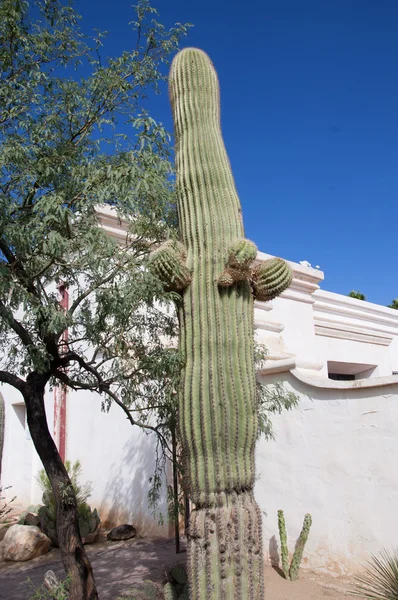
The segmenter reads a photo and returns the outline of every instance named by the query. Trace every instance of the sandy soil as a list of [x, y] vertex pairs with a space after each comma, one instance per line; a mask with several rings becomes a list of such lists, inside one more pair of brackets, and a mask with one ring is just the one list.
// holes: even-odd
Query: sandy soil
[[[114, 600], [119, 596], [127, 596], [130, 590], [144, 579], [162, 580], [164, 568], [176, 562], [184, 560], [184, 552], [176, 556], [173, 541], [161, 539], [134, 539], [126, 542], [103, 542], [86, 547], [93, 565], [100, 600]], [[302, 571], [299, 580], [295, 582], [285, 581], [275, 569], [268, 567], [266, 571], [266, 600], [321, 600], [325, 598], [337, 600], [348, 597], [349, 582], [323, 576], [319, 576], [313, 573]], [[48, 554], [26, 563], [18, 563], [0, 562], [0, 600], [28, 600], [33, 594], [33, 586], [38, 587], [43, 581], [44, 573], [51, 568], [61, 578], [65, 577], [58, 549], [51, 550]]]

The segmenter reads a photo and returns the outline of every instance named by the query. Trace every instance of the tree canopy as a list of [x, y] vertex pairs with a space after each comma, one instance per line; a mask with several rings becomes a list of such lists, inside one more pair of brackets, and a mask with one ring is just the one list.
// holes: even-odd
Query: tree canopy
[[[144, 267], [150, 247], [165, 238], [175, 223], [170, 137], [144, 108], [147, 96], [158, 91], [167, 74], [164, 70], [189, 26], [179, 24], [166, 30], [148, 0], [139, 0], [132, 26], [134, 45], [117, 57], [103, 57], [104, 35], [98, 32], [91, 38], [84, 35], [79, 27], [79, 16], [70, 5], [58, 0], [1, 0], [0, 15], [0, 382], [12, 385], [24, 395], [31, 438], [48, 474], [56, 501], [58, 535], [65, 568], [72, 576], [71, 599], [97, 598], [92, 571], [77, 528], [75, 493], [48, 429], [43, 394], [48, 382], [100, 392], [106, 403], [113, 401], [121, 406], [132, 423], [151, 429], [158, 429], [147, 420], [134, 419], [128, 409], [130, 404], [155, 395], [158, 399], [167, 396], [180, 360], [168, 346], [176, 327], [174, 316], [160, 311], [155, 299], [167, 299], [158, 283]], [[109, 205], [127, 225], [125, 240], [109, 236], [99, 222], [98, 207]], [[69, 292], [70, 304], [61, 306], [59, 290]]]
[[[139, 2], [135, 23], [136, 45], [116, 58], [103, 59], [100, 54], [103, 36], [98, 32], [95, 39], [87, 39], [78, 28], [79, 17], [72, 8], [57, 1], [38, 0], [34, 5], [40, 16], [31, 22], [31, 6], [25, 1], [4, 0], [0, 8], [0, 62], [2, 73], [0, 88], [0, 312], [1, 380], [13, 384], [33, 370], [53, 377], [73, 387], [90, 387], [112, 396], [115, 388], [122, 401], [134, 394], [145, 393], [148, 370], [161, 368], [158, 361], [169, 359], [160, 336], [174, 332], [174, 320], [159, 312], [152, 299], [162, 292], [143, 265], [150, 246], [162, 239], [175, 220], [169, 137], [162, 125], [155, 122], [142, 108], [150, 89], [157, 93], [164, 75], [160, 67], [167, 62], [187, 28], [179, 25], [168, 31], [156, 20], [156, 12], [147, 1]], [[96, 207], [105, 204], [113, 206], [119, 215], [128, 220], [129, 230], [124, 243], [112, 238], [100, 227]], [[71, 290], [71, 303], [68, 311], [61, 310], [56, 285]], [[116, 126], [128, 119], [130, 133], [120, 134]], [[67, 343], [61, 336], [66, 327], [69, 333]], [[143, 303], [150, 308], [143, 312]]]
[[348, 295], [349, 297], [357, 299], [364, 301], [366, 301], [366, 296], [359, 291], [352, 290]]

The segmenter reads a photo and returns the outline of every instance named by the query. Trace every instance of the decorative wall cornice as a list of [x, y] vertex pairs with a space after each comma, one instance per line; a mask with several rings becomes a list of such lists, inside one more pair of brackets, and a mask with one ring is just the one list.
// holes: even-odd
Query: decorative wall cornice
[[314, 293], [314, 317], [315, 331], [317, 335], [369, 343], [379, 345], [388, 346], [398, 334], [398, 311], [363, 301], [333, 293], [320, 290]]

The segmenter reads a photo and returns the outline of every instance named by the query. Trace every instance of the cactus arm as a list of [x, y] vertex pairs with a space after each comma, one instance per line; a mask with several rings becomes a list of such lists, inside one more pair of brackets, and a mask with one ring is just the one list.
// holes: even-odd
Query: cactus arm
[[260, 301], [269, 301], [281, 294], [286, 289], [290, 286], [292, 279], [292, 272], [290, 266], [283, 260], [279, 258], [272, 258], [260, 264], [253, 270], [251, 280], [254, 297]]
[[250, 279], [250, 267], [255, 258], [257, 253], [257, 249], [254, 243], [249, 240], [243, 239], [238, 239], [230, 245], [228, 253], [228, 261], [225, 269], [218, 279], [218, 285], [228, 287], [239, 281], [244, 281]]
[[171, 290], [180, 292], [188, 286], [191, 280], [191, 275], [189, 270], [186, 265], [186, 250], [181, 243], [169, 240], [164, 243], [151, 253], [149, 257], [149, 268], [162, 282], [167, 291]]
[[310, 529], [312, 522], [312, 518], [310, 514], [306, 514], [304, 520], [302, 529], [298, 540], [296, 546], [293, 556], [289, 572], [290, 578], [293, 581], [297, 579], [301, 561], [305, 545], [307, 541]]
[[288, 549], [287, 540], [286, 525], [283, 511], [278, 509], [278, 526], [280, 538], [281, 546], [281, 554], [282, 570], [286, 579], [289, 579]]

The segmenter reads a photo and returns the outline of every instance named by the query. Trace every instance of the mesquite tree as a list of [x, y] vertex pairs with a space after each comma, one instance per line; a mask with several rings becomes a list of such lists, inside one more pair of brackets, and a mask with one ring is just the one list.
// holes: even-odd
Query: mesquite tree
[[[126, 406], [136, 398], [161, 397], [167, 376], [178, 362], [174, 354], [163, 346], [176, 327], [172, 318], [158, 312], [152, 298], [162, 295], [157, 282], [144, 267], [151, 245], [160, 242], [174, 222], [174, 197], [170, 179], [169, 138], [165, 130], [143, 111], [143, 102], [165, 77], [161, 69], [173, 54], [187, 28], [181, 24], [167, 31], [156, 19], [156, 13], [147, 0], [138, 2], [132, 47], [119, 57], [106, 59], [100, 55], [104, 37], [99, 33], [94, 40], [83, 36], [78, 26], [78, 16], [69, 5], [56, 0], [38, 0], [32, 5], [23, 0], [2, 0], [0, 7], [0, 341], [0, 382], [13, 386], [23, 395], [32, 440], [48, 475], [56, 500], [58, 538], [64, 565], [71, 578], [71, 600], [95, 599], [97, 594], [91, 567], [80, 537], [73, 488], [48, 428], [44, 399], [47, 383], [100, 392], [106, 402], [119, 403], [132, 424], [157, 429], [132, 417]], [[96, 207], [105, 203], [114, 206], [120, 216], [128, 219], [131, 227], [122, 243], [108, 236], [99, 224]], [[61, 309], [57, 286], [70, 293], [70, 305]], [[125, 125], [123, 136], [114, 131], [120, 121]]]
[[282, 259], [273, 259], [253, 268], [257, 251], [254, 243], [245, 239], [240, 204], [221, 133], [217, 75], [208, 56], [200, 50], [188, 48], [176, 55], [170, 71], [169, 88], [174, 120], [176, 144], [177, 199], [180, 239], [162, 244], [151, 256], [151, 268], [162, 278], [166, 288], [179, 292], [180, 349], [183, 365], [179, 405], [179, 422], [184, 464], [183, 468], [185, 487], [195, 507], [191, 515], [189, 530], [188, 567], [191, 600], [263, 600], [263, 563], [261, 515], [253, 495], [254, 475], [254, 452], [258, 429], [253, 340], [253, 298], [265, 301], [277, 296], [291, 283], [291, 270]]

